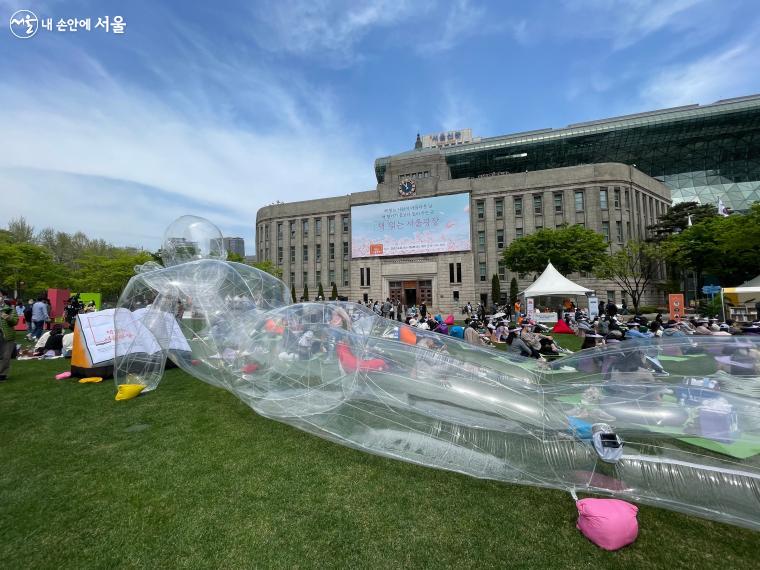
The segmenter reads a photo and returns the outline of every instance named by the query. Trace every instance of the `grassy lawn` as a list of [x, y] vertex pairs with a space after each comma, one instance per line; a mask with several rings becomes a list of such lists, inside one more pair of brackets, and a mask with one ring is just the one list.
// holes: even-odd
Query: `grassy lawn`
[[570, 568], [692, 567], [757, 568], [760, 534], [646, 506], [639, 507], [640, 535], [636, 544], [614, 554], [597, 549], [575, 529], [576, 509], [567, 493], [480, 480], [376, 457], [330, 443], [258, 416], [234, 397], [172, 369], [158, 390], [128, 402], [114, 402], [114, 384], [81, 385], [72, 380], [57, 382], [52, 375], [67, 368], [66, 360], [40, 362], [14, 362], [10, 381], [0, 385], [0, 565], [4, 568], [222, 567], [229, 568], [274, 567], [488, 568], [493, 567]]

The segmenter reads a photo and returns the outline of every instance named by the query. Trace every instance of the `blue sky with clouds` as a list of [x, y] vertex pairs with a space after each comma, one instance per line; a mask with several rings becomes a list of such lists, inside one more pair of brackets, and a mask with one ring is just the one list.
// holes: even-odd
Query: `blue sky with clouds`
[[[185, 213], [207, 216], [229, 235], [243, 235], [251, 251], [256, 210], [267, 203], [337, 195], [374, 188], [373, 159], [412, 148], [416, 133], [470, 127], [476, 136], [491, 136], [691, 103], [700, 103], [760, 92], [760, 12], [755, 0], [550, 0], [526, 2], [459, 0], [353, 0], [273, 0], [269, 2], [71, 1], [0, 0], [0, 72], [0, 191], [3, 197], [0, 225], [21, 214], [38, 228], [49, 226], [68, 231], [82, 230], [118, 244], [157, 248], [166, 224]], [[127, 33], [39, 31], [32, 39], [16, 40], [7, 23], [15, 9], [32, 9], [41, 18], [88, 18], [123, 16]]]

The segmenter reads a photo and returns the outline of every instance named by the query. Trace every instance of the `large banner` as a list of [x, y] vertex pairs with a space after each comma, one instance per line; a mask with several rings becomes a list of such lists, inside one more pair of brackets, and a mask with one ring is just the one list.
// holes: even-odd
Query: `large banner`
[[592, 319], [595, 317], [599, 316], [599, 302], [597, 297], [593, 296], [588, 298], [589, 314], [589, 318]]
[[465, 251], [471, 249], [470, 228], [470, 201], [468, 193], [390, 202], [355, 207], [351, 207], [352, 249], [352, 258], [424, 254], [444, 252]]

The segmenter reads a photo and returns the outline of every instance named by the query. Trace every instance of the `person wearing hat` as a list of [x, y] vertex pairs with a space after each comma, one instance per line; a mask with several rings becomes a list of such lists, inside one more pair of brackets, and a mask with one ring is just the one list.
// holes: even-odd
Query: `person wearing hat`
[[16, 338], [15, 327], [18, 321], [18, 316], [11, 306], [0, 300], [1, 305], [0, 310], [0, 381], [6, 381], [10, 368], [10, 364], [16, 344]]

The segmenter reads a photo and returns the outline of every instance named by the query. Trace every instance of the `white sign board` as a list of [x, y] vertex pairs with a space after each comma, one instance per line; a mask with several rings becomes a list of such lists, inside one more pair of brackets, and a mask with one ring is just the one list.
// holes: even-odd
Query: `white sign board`
[[592, 319], [597, 316], [599, 316], [599, 309], [598, 298], [594, 296], [588, 297], [589, 311], [589, 318]]

